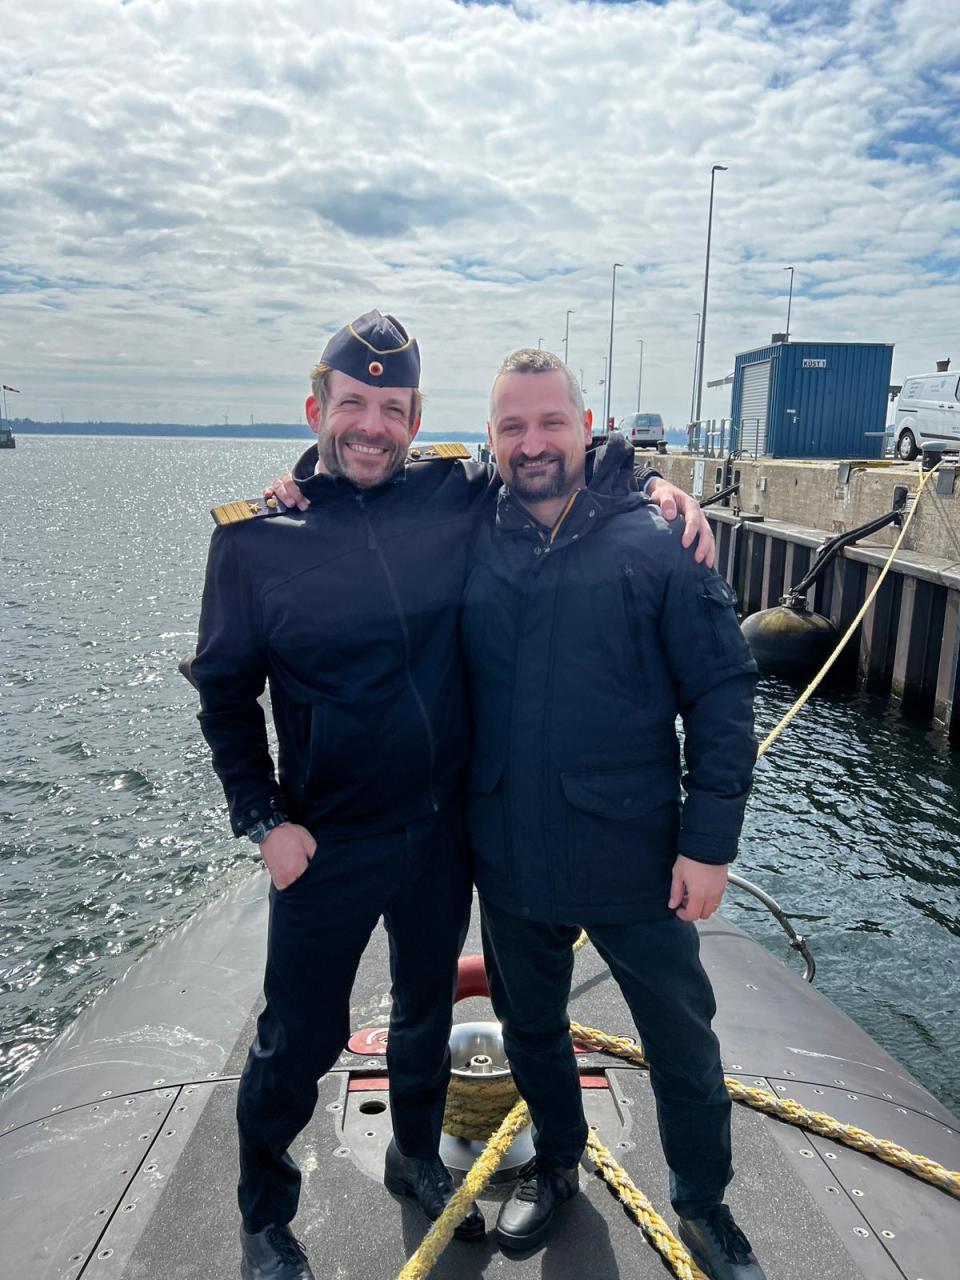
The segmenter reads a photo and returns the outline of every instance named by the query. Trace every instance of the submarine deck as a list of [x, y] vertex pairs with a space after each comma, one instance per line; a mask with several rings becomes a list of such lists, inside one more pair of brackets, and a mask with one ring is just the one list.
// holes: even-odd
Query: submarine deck
[[[254, 874], [160, 943], [74, 1024], [0, 1104], [0, 1222], [7, 1275], [39, 1280], [208, 1280], [239, 1274], [234, 1108], [237, 1083], [258, 1011], [265, 935], [266, 878]], [[943, 1192], [845, 1147], [737, 1105], [734, 1109], [735, 1178], [727, 1198], [771, 1280], [944, 1279], [955, 1274], [953, 1250], [960, 1235], [960, 1205]], [[953, 1168], [960, 1166], [960, 1142], [953, 1117], [870, 1038], [797, 975], [716, 916], [700, 927], [703, 957], [717, 993], [719, 1033], [727, 1074], [896, 1141]], [[390, 1280], [416, 1248], [428, 1225], [414, 1203], [392, 1198], [380, 1180], [390, 1129], [384, 1064], [375, 1042], [366, 1057], [347, 1052], [322, 1082], [315, 1116], [293, 1149], [305, 1177], [295, 1232], [305, 1242], [317, 1278]], [[583, 1193], [564, 1209], [546, 1246], [531, 1255], [502, 1255], [491, 1232], [504, 1184], [493, 1184], [481, 1200], [489, 1230], [484, 1243], [452, 1242], [432, 1273], [436, 1280], [471, 1280], [483, 1276], [641, 1280], [667, 1275], [661, 1260], [587, 1164], [581, 1174]], [[592, 1052], [580, 1057], [587, 1115], [600, 1137], [672, 1225], [667, 1184], [647, 1072]], [[624, 1036], [634, 1030], [620, 993], [598, 955], [588, 946], [578, 954], [571, 1005], [573, 1019]], [[364, 958], [352, 999], [352, 1028], [385, 1027], [389, 1009], [386, 938], [378, 928]], [[455, 1021], [492, 1020], [489, 1002], [475, 997], [456, 1005]], [[480, 951], [476, 911], [465, 952]]]

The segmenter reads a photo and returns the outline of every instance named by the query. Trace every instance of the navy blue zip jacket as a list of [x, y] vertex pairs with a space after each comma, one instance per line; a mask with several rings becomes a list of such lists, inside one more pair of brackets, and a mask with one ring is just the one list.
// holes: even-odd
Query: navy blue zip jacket
[[[457, 627], [471, 536], [484, 501], [499, 484], [489, 466], [443, 459], [413, 462], [384, 487], [360, 490], [345, 480], [314, 474], [316, 447], [301, 457], [294, 474], [311, 507], [215, 529], [211, 540], [196, 655], [180, 667], [201, 694], [200, 722], [227, 798], [233, 832], [238, 835], [277, 807], [317, 835], [373, 835], [431, 814], [449, 797], [462, 792], [469, 745], [463, 666]], [[277, 773], [269, 753], [263, 713], [257, 701], [268, 680], [279, 748]]]
[[[666, 916], [672, 865], [679, 852], [704, 863], [728, 863], [735, 855], [756, 754], [752, 709], [756, 668], [738, 625], [730, 588], [681, 546], [683, 520], [666, 523], [656, 506], [628, 488], [633, 452], [616, 438], [597, 454], [587, 488], [580, 492], [552, 540], [505, 488], [499, 495], [496, 520], [481, 527], [465, 595], [462, 625], [471, 680], [475, 735], [468, 814], [478, 888], [491, 903], [511, 913], [544, 922], [610, 923]], [[682, 805], [680, 754], [675, 724], [678, 713], [683, 718], [685, 769]]]

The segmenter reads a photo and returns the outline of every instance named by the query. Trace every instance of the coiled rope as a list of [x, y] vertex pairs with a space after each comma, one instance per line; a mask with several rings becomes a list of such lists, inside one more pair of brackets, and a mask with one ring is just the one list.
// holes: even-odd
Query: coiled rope
[[444, 1132], [454, 1137], [470, 1141], [485, 1141], [521, 1097], [511, 1075], [502, 1079], [473, 1080], [451, 1075], [442, 1127]]
[[[821, 1112], [809, 1110], [793, 1099], [777, 1097], [727, 1076], [724, 1081], [732, 1099], [789, 1123], [833, 1140], [906, 1171], [960, 1199], [960, 1171], [952, 1171], [930, 1159]], [[454, 1229], [489, 1182], [512, 1143], [532, 1119], [522, 1099], [513, 1104], [442, 1213], [398, 1275], [397, 1280], [424, 1280], [453, 1236]], [[586, 1154], [678, 1280], [707, 1280], [678, 1238], [593, 1131], [587, 1138]], [[510, 1092], [505, 1082], [475, 1084], [457, 1079], [451, 1082], [453, 1105], [447, 1104], [451, 1123], [468, 1132], [443, 1127], [455, 1135], [482, 1141], [510, 1101]], [[939, 468], [940, 464], [922, 473], [914, 501], [875, 583], [841, 639], [807, 688], [758, 747], [758, 758], [768, 750], [818, 688], [863, 619], [875, 599], [904, 540], [926, 484]], [[633, 1041], [571, 1022], [571, 1034], [584, 1045], [648, 1067], [640, 1046]], [[572, 946], [575, 953], [590, 940], [584, 930]]]

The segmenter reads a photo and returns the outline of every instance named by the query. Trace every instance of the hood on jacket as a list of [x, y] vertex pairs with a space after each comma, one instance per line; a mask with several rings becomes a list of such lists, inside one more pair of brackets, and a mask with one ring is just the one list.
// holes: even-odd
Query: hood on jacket
[[634, 450], [625, 437], [617, 433], [612, 434], [602, 443], [587, 450], [585, 475], [588, 487], [593, 494], [620, 495], [635, 491], [633, 484], [635, 469]]

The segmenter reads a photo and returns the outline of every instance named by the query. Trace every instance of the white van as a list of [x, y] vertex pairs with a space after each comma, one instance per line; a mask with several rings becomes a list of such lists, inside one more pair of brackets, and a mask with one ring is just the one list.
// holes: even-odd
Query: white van
[[663, 420], [661, 414], [645, 413], [635, 413], [621, 419], [617, 429], [637, 448], [651, 447], [660, 449], [663, 444], [665, 437]]
[[960, 441], [960, 378], [955, 371], [929, 374], [906, 378], [898, 402], [894, 435], [896, 456], [904, 460], [913, 460], [926, 440], [943, 439]]

